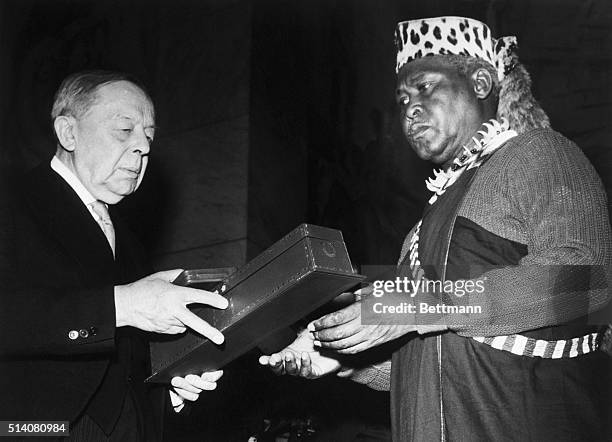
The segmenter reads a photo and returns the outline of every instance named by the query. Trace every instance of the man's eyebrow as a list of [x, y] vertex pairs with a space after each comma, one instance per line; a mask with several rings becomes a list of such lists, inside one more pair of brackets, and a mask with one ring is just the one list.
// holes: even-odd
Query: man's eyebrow
[[419, 82], [419, 81], [423, 80], [423, 78], [433, 75], [438, 75], [438, 73], [434, 71], [421, 71], [409, 76], [407, 80], [411, 83]]
[[404, 91], [415, 84], [430, 76], [439, 76], [439, 72], [433, 71], [426, 70], [428, 71], [420, 71], [413, 74], [407, 76], [396, 89], [396, 95]]
[[[135, 119], [125, 114], [116, 114], [112, 116], [112, 119], [126, 119], [132, 121]], [[157, 130], [158, 128], [159, 127], [154, 124], [149, 124], [151, 125], [146, 125], [144, 128]]]

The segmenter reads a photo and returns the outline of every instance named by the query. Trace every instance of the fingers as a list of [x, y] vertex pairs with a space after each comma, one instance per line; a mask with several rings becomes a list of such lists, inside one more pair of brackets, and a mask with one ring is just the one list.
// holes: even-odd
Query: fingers
[[187, 328], [183, 325], [172, 325], [167, 328], [168, 329], [163, 330], [164, 335], [165, 334], [180, 334], [185, 332]]
[[316, 331], [327, 328], [336, 326], [350, 321], [357, 318], [360, 318], [360, 303], [355, 303], [338, 311], [337, 311], [324, 316], [312, 322], [308, 325], [308, 329], [312, 331]]
[[336, 304], [340, 304], [343, 306], [349, 305], [355, 301], [355, 295], [351, 292], [344, 292], [339, 295], [332, 300], [332, 303]]
[[222, 309], [226, 309], [229, 304], [228, 299], [218, 294], [199, 289], [184, 287], [180, 289], [185, 304], [197, 303], [204, 304], [217, 308]]
[[[287, 351], [283, 353], [276, 353], [269, 356], [264, 355], [259, 358], [259, 363], [262, 365], [267, 365], [275, 374], [279, 375], [288, 374], [294, 376], [302, 375], [300, 374], [302, 369], [300, 361], [296, 358], [300, 357], [291, 351]], [[309, 356], [307, 361], [310, 361]]]
[[[185, 378], [178, 376], [171, 379], [171, 384], [174, 388], [175, 386], [175, 390], [181, 389], [182, 390], [199, 395], [202, 389], [194, 385], [189, 381]], [[192, 374], [187, 376], [193, 376]], [[189, 400], [195, 400], [194, 398]]]
[[173, 270], [168, 270], [155, 273], [149, 276], [152, 278], [156, 278], [161, 279], [167, 282], [171, 282], [175, 280], [183, 271], [183, 269], [171, 269]]
[[339, 368], [339, 363], [335, 361], [338, 366], [334, 368], [323, 368], [323, 371], [328, 370], [324, 373], [321, 372], [320, 362], [316, 363], [314, 367], [312, 357], [320, 359], [320, 355], [316, 353], [311, 354], [307, 352], [302, 352], [298, 353], [291, 351], [287, 351], [283, 353], [276, 353], [269, 356], [264, 355], [259, 358], [259, 363], [269, 367], [275, 374], [279, 375], [286, 374], [307, 379], [312, 379], [317, 378], [327, 373], [330, 373]]
[[224, 342], [224, 336], [220, 331], [213, 327], [193, 313], [185, 308], [176, 313], [176, 317], [186, 326], [192, 329], [203, 336], [209, 339], [216, 344], [219, 345]]
[[217, 385], [217, 381], [209, 381], [202, 377], [192, 374], [185, 376], [185, 380], [194, 387], [198, 388], [200, 390], [206, 390], [210, 391], [216, 389]]
[[326, 349], [334, 350], [340, 353], [347, 353], [351, 354], [355, 351], [348, 351], [348, 349], [353, 350], [354, 347], [360, 344], [367, 342], [369, 337], [367, 333], [362, 329], [357, 333], [353, 335], [346, 338], [332, 341], [315, 341], [315, 346]]
[[174, 386], [174, 391], [185, 400], [192, 401], [192, 402], [196, 401], [199, 397], [199, 393], [194, 393], [190, 391], [181, 388], [175, 387]]
[[206, 372], [205, 372], [200, 376], [202, 380], [206, 381], [207, 382], [217, 382], [223, 375], [223, 370], [216, 370], [218, 371]]
[[299, 375], [299, 364], [293, 352], [286, 352], [284, 356], [284, 362], [285, 372], [291, 376], [295, 376]]
[[366, 285], [368, 286], [363, 287], [358, 290], [355, 290], [355, 300], [360, 301], [364, 296], [371, 295], [375, 288], [371, 285]]
[[283, 362], [282, 355], [276, 353], [270, 356], [262, 356], [259, 361], [264, 365], [267, 364], [274, 374], [281, 375], [285, 374]]
[[315, 341], [324, 342], [335, 341], [347, 338], [354, 335], [360, 331], [363, 327], [360, 320], [354, 319], [341, 325], [316, 331], [311, 333]]
[[[164, 296], [164, 302], [168, 307], [167, 311], [174, 312], [174, 317], [181, 323], [177, 326], [184, 326], [190, 328], [218, 345], [224, 342], [224, 338], [220, 331], [211, 326], [188, 309], [186, 305], [192, 303], [197, 303], [206, 304], [216, 308], [225, 309], [228, 305], [228, 300], [220, 295], [202, 290], [183, 287], [172, 286], [171, 296]], [[186, 330], [174, 329], [172, 332], [169, 331], [165, 333], [180, 333]]]
[[204, 372], [201, 376], [190, 374], [184, 377], [185, 378], [179, 376], [172, 378], [171, 383], [175, 392], [185, 400], [193, 401], [197, 400], [201, 391], [205, 390], [210, 391], [216, 389], [218, 381], [223, 374], [222, 370], [213, 371], [213, 372]]
[[282, 375], [285, 374], [285, 369], [283, 361], [283, 356], [280, 354], [273, 354], [270, 358], [269, 363], [272, 370], [274, 374], [278, 375]]
[[306, 378], [308, 378], [312, 377], [312, 371], [311, 360], [309, 354], [305, 352], [302, 352], [301, 355], [300, 367], [299, 372], [299, 376]]
[[359, 297], [363, 297], [364, 295], [368, 295], [372, 294], [373, 290], [373, 286], [371, 285], [369, 285], [355, 291], [354, 294]]
[[342, 349], [335, 351], [339, 354], [351, 355], [359, 353], [364, 351], [372, 347], [372, 344], [371, 344], [366, 341], [363, 341], [353, 346], [343, 349]]

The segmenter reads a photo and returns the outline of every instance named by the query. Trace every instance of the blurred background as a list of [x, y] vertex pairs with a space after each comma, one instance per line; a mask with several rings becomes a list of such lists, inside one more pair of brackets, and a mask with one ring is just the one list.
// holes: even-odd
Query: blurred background
[[[55, 150], [48, 120], [53, 94], [66, 74], [89, 68], [117, 69], [135, 74], [148, 88], [156, 105], [158, 129], [145, 182], [137, 193], [120, 204], [122, 210], [148, 250], [156, 269], [240, 266], [304, 221], [341, 229], [355, 264], [392, 264], [397, 260], [403, 237], [419, 217], [428, 195], [424, 183], [432, 167], [417, 159], [400, 137], [394, 103], [394, 28], [397, 21], [442, 15], [467, 16], [487, 22], [496, 36], [517, 35], [520, 58], [532, 75], [535, 94], [551, 118], [554, 128], [575, 141], [595, 165], [610, 195], [612, 187], [612, 83], [612, 3], [607, 0], [430, 0], [426, 2], [391, 0], [0, 0], [0, 172], [12, 175], [49, 159]], [[263, 430], [267, 418], [283, 432], [289, 425], [311, 427], [319, 440], [371, 440], [385, 437], [388, 420], [388, 396], [339, 379], [308, 381], [277, 378], [257, 366], [257, 350], [230, 365], [217, 391], [205, 394], [187, 416], [171, 416], [166, 424], [166, 441], [243, 440]]]

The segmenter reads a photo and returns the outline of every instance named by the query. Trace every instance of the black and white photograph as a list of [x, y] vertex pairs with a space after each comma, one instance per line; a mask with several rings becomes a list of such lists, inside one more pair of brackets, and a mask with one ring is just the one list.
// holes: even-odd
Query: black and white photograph
[[315, 442], [612, 441], [612, 1], [603, 0], [0, 0], [0, 441], [143, 442]]

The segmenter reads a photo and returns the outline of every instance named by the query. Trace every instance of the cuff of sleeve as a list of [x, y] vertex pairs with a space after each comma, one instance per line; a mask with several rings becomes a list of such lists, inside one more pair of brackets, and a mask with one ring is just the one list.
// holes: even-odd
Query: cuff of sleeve
[[390, 376], [391, 360], [379, 364], [375, 364], [361, 369], [349, 369], [344, 366], [338, 375], [342, 374], [342, 377], [349, 377], [352, 381], [363, 384], [375, 390], [382, 391], [390, 391]]
[[185, 405], [183, 399], [176, 393], [172, 390], [169, 390], [169, 393], [172, 406], [173, 410], [177, 413], [178, 413], [183, 409]]

